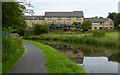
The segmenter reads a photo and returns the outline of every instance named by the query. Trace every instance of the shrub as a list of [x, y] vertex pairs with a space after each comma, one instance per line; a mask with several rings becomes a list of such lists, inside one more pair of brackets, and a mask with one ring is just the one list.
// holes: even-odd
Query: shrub
[[35, 35], [39, 35], [45, 33], [47, 33], [49, 30], [49, 26], [46, 24], [40, 25], [42, 24], [35, 24], [33, 28], [35, 28], [33, 30]]
[[3, 37], [2, 40], [2, 73], [4, 73], [1, 75], [5, 75], [4, 74], [7, 73], [13, 68], [14, 64], [16, 64], [16, 63], [20, 58], [23, 54], [24, 52], [24, 48], [21, 42], [22, 40], [18, 37], [16, 36], [12, 37], [14, 36], [10, 36], [6, 38]]
[[73, 26], [72, 31], [76, 31], [77, 30], [75, 26], [74, 28]]
[[82, 24], [83, 28], [82, 26], [84, 32], [85, 31], [89, 31], [87, 30], [91, 29], [92, 25], [91, 21], [87, 20], [84, 20]]
[[106, 35], [105, 31], [101, 30], [97, 30], [93, 31], [93, 36], [96, 37], [104, 37]]
[[21, 49], [22, 44], [21, 43], [21, 39], [20, 39], [16, 37], [10, 37], [6, 39], [3, 38], [2, 41], [2, 54], [3, 54], [2, 58], [2, 62], [4, 62], [8, 60], [20, 47]]
[[17, 33], [21, 36], [23, 36], [25, 32], [25, 29], [21, 29], [23, 28], [19, 29], [18, 28]]

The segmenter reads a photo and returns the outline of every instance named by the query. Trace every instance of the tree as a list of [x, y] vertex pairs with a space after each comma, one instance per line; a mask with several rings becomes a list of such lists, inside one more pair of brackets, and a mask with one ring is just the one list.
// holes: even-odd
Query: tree
[[115, 12], [113, 13], [108, 13], [110, 14], [106, 17], [112, 19], [113, 21], [116, 14]]
[[117, 13], [116, 15], [115, 13], [114, 20], [115, 27], [119, 27], [120, 21], [120, 13]]
[[98, 18], [98, 16], [93, 17], [96, 18]]
[[44, 34], [42, 33], [47, 33], [49, 31], [49, 27], [48, 24], [42, 24], [44, 25], [40, 24], [35, 24], [33, 28], [34, 34], [37, 35]]
[[108, 17], [106, 17], [112, 19], [115, 25], [115, 27], [119, 27], [120, 21], [120, 13], [109, 13]]
[[23, 12], [25, 9], [25, 7], [17, 2], [3, 2], [2, 5], [2, 20], [3, 18], [2, 22], [2, 26], [3, 30], [10, 30], [16, 32], [18, 32], [22, 29], [24, 29], [24, 31], [27, 25], [25, 21], [24, 13]]
[[83, 30], [84, 31], [88, 31], [88, 29], [91, 29], [92, 25], [91, 21], [87, 20], [84, 20], [82, 24]]

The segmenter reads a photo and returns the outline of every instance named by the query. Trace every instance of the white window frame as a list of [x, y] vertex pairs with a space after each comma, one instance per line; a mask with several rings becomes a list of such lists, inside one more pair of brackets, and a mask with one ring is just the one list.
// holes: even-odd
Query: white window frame
[[57, 17], [57, 20], [61, 20], [61, 17]]
[[51, 17], [48, 17], [48, 20], [51, 20]]
[[69, 18], [68, 16], [67, 20], [71, 20], [70, 16]]

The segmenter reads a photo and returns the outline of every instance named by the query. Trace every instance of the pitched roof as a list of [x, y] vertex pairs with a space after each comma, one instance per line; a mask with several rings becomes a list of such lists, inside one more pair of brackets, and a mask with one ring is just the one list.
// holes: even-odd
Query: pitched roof
[[109, 18], [85, 18], [85, 20], [90, 20], [92, 22], [97, 23], [104, 22]]
[[45, 17], [84, 17], [83, 11], [74, 11], [72, 12], [45, 12]]
[[44, 20], [44, 16], [25, 16], [26, 20], [39, 20], [37, 19], [41, 20]]

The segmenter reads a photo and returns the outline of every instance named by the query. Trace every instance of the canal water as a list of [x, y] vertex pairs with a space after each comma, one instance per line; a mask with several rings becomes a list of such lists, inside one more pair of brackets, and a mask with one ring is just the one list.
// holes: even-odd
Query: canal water
[[83, 67], [87, 72], [88, 73], [118, 73], [118, 66], [120, 62], [119, 58], [119, 54], [120, 54], [118, 51], [118, 49], [107, 48], [103, 47], [95, 47], [92, 45], [85, 45], [77, 43], [66, 42], [54, 41], [40, 41], [40, 42], [45, 44], [51, 46], [56, 49], [60, 52], [67, 56], [73, 61], [77, 63], [77, 65], [79, 65]]

